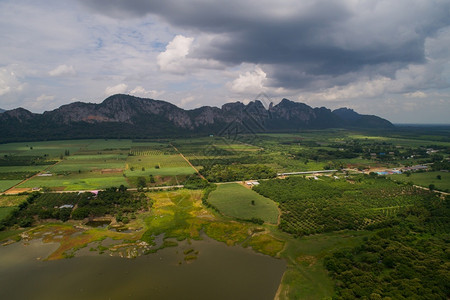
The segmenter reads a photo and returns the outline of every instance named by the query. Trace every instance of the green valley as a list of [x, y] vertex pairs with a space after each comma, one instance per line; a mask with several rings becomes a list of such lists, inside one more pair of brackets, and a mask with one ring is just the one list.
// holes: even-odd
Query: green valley
[[[81, 140], [2, 144], [0, 148], [0, 187], [4, 192], [0, 197], [0, 238], [4, 245], [38, 240], [59, 245], [44, 259], [53, 260], [75, 257], [89, 253], [134, 258], [175, 249], [179, 266], [194, 264], [204, 256], [200, 240], [213, 239], [229, 247], [236, 246], [264, 254], [284, 263], [286, 267], [274, 297], [278, 299], [337, 299], [389, 297], [398, 298], [414, 295], [434, 295], [438, 298], [448, 293], [448, 286], [440, 279], [450, 275], [445, 265], [437, 266], [435, 261], [449, 262], [443, 250], [448, 246], [449, 223], [448, 166], [450, 143], [443, 138], [434, 142], [435, 135], [417, 138], [398, 132], [358, 132], [342, 130], [323, 130], [284, 134], [240, 135], [234, 139], [210, 136], [187, 139], [122, 140]], [[424, 271], [428, 266], [438, 270], [440, 276], [436, 277]], [[389, 284], [390, 279], [399, 283], [395, 287]], [[401, 249], [395, 256], [391, 249]], [[423, 257], [419, 264], [415, 257]]]

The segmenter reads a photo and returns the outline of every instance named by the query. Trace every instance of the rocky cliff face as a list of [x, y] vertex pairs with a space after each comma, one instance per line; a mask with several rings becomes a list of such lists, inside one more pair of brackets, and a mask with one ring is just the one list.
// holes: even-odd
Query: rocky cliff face
[[100, 104], [85, 103], [79, 102], [64, 105], [57, 109], [49, 112], [45, 112], [44, 116], [54, 121], [66, 124], [77, 122], [97, 123], [106, 122], [115, 122], [120, 123], [135, 124], [141, 115], [157, 115], [164, 116], [171, 120], [181, 127], [190, 127], [190, 121], [184, 110], [166, 102], [140, 98], [123, 95], [115, 95], [106, 99]]
[[306, 124], [310, 123], [312, 119], [313, 120], [317, 118], [314, 109], [307, 105], [302, 103], [297, 103], [284, 98], [279, 104], [272, 107], [271, 112], [275, 117], [289, 121], [293, 120], [303, 122]]
[[365, 115], [359, 114], [352, 109], [344, 108], [340, 108], [333, 111], [333, 115], [334, 114], [339, 117], [349, 126], [359, 127], [366, 128], [388, 128], [393, 126], [391, 122], [388, 121], [377, 116], [371, 115]]
[[0, 126], [6, 134], [5, 139], [27, 136], [32, 132], [39, 135], [64, 138], [65, 136], [73, 138], [82, 137], [112, 137], [117, 136], [142, 137], [178, 135], [201, 133], [217, 134], [223, 128], [233, 124], [246, 127], [254, 132], [292, 130], [306, 128], [357, 127], [385, 128], [393, 126], [390, 122], [379, 117], [362, 115], [348, 109], [341, 109], [333, 111], [326, 108], [313, 108], [305, 104], [284, 99], [277, 105], [272, 104], [267, 108], [258, 100], [245, 104], [238, 102], [225, 104], [220, 108], [207, 106], [191, 110], [185, 110], [167, 102], [158, 100], [146, 99], [120, 94], [109, 97], [99, 104], [76, 102], [42, 114], [34, 114], [22, 108], [11, 110], [0, 114]]
[[6, 111], [2, 113], [0, 121], [11, 121], [15, 122], [24, 123], [35, 117], [35, 114], [34, 114], [27, 110], [22, 108], [17, 108], [12, 110]]

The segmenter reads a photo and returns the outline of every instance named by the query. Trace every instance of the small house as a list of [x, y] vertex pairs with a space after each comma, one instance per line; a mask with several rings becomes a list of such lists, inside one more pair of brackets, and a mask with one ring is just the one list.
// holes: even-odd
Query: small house
[[71, 209], [75, 206], [70, 204], [66, 204], [61, 206], [60, 205], [59, 209], [70, 208]]

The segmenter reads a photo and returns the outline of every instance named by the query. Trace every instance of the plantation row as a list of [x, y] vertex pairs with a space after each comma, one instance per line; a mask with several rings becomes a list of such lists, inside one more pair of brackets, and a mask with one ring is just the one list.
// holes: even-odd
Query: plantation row
[[276, 176], [276, 172], [271, 168], [267, 166], [259, 164], [254, 165], [214, 165], [210, 167], [206, 166], [200, 171], [202, 175], [206, 177], [209, 181], [214, 182], [225, 182], [245, 180], [254, 179], [262, 179], [273, 178]]
[[289, 233], [297, 235], [305, 235], [347, 229], [357, 230], [375, 226], [395, 216], [405, 208], [416, 203], [420, 203], [428, 192], [397, 184], [385, 178], [373, 178], [366, 176], [358, 178], [352, 183], [341, 180], [335, 180], [324, 178], [320, 180], [310, 180], [299, 177], [291, 177], [283, 180], [279, 179], [264, 181], [254, 188], [259, 193], [280, 203], [281, 217], [279, 228]]
[[155, 150], [150, 148], [148, 149], [137, 149], [133, 148], [130, 150], [130, 154], [136, 156], [153, 156], [162, 155], [166, 154], [162, 151], [160, 150]]
[[140, 146], [132, 146], [129, 152], [130, 155], [139, 156], [144, 156], [165, 155], [171, 155], [176, 154], [176, 152], [173, 148], [173, 147], [168, 144], [167, 144], [162, 145]]
[[194, 165], [199, 166], [211, 166], [216, 164], [221, 165], [244, 164], [253, 164], [270, 163], [269, 159], [256, 155], [240, 155], [242, 156], [214, 157], [190, 158], [190, 162]]
[[133, 171], [134, 170], [140, 170], [143, 168], [174, 168], [185, 167], [189, 167], [189, 165], [183, 160], [171, 160], [173, 161], [165, 160], [163, 161], [159, 160], [155, 160], [153, 161], [147, 161], [140, 163], [134, 164], [130, 163], [128, 166], [129, 169]]

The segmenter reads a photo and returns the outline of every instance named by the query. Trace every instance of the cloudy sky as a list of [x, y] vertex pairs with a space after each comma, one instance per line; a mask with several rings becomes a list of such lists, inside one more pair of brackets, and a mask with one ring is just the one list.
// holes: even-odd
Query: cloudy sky
[[247, 102], [259, 98], [276, 103], [283, 98], [329, 108], [350, 107], [361, 113], [376, 114], [397, 123], [450, 123], [450, 0], [229, 0], [225, 1], [197, 0], [62, 0], [0, 0], [0, 108], [9, 109], [21, 106], [35, 112], [50, 110], [74, 101], [100, 102], [110, 95], [120, 93], [165, 100], [185, 108], [192, 108], [205, 105], [218, 106], [231, 101]]

